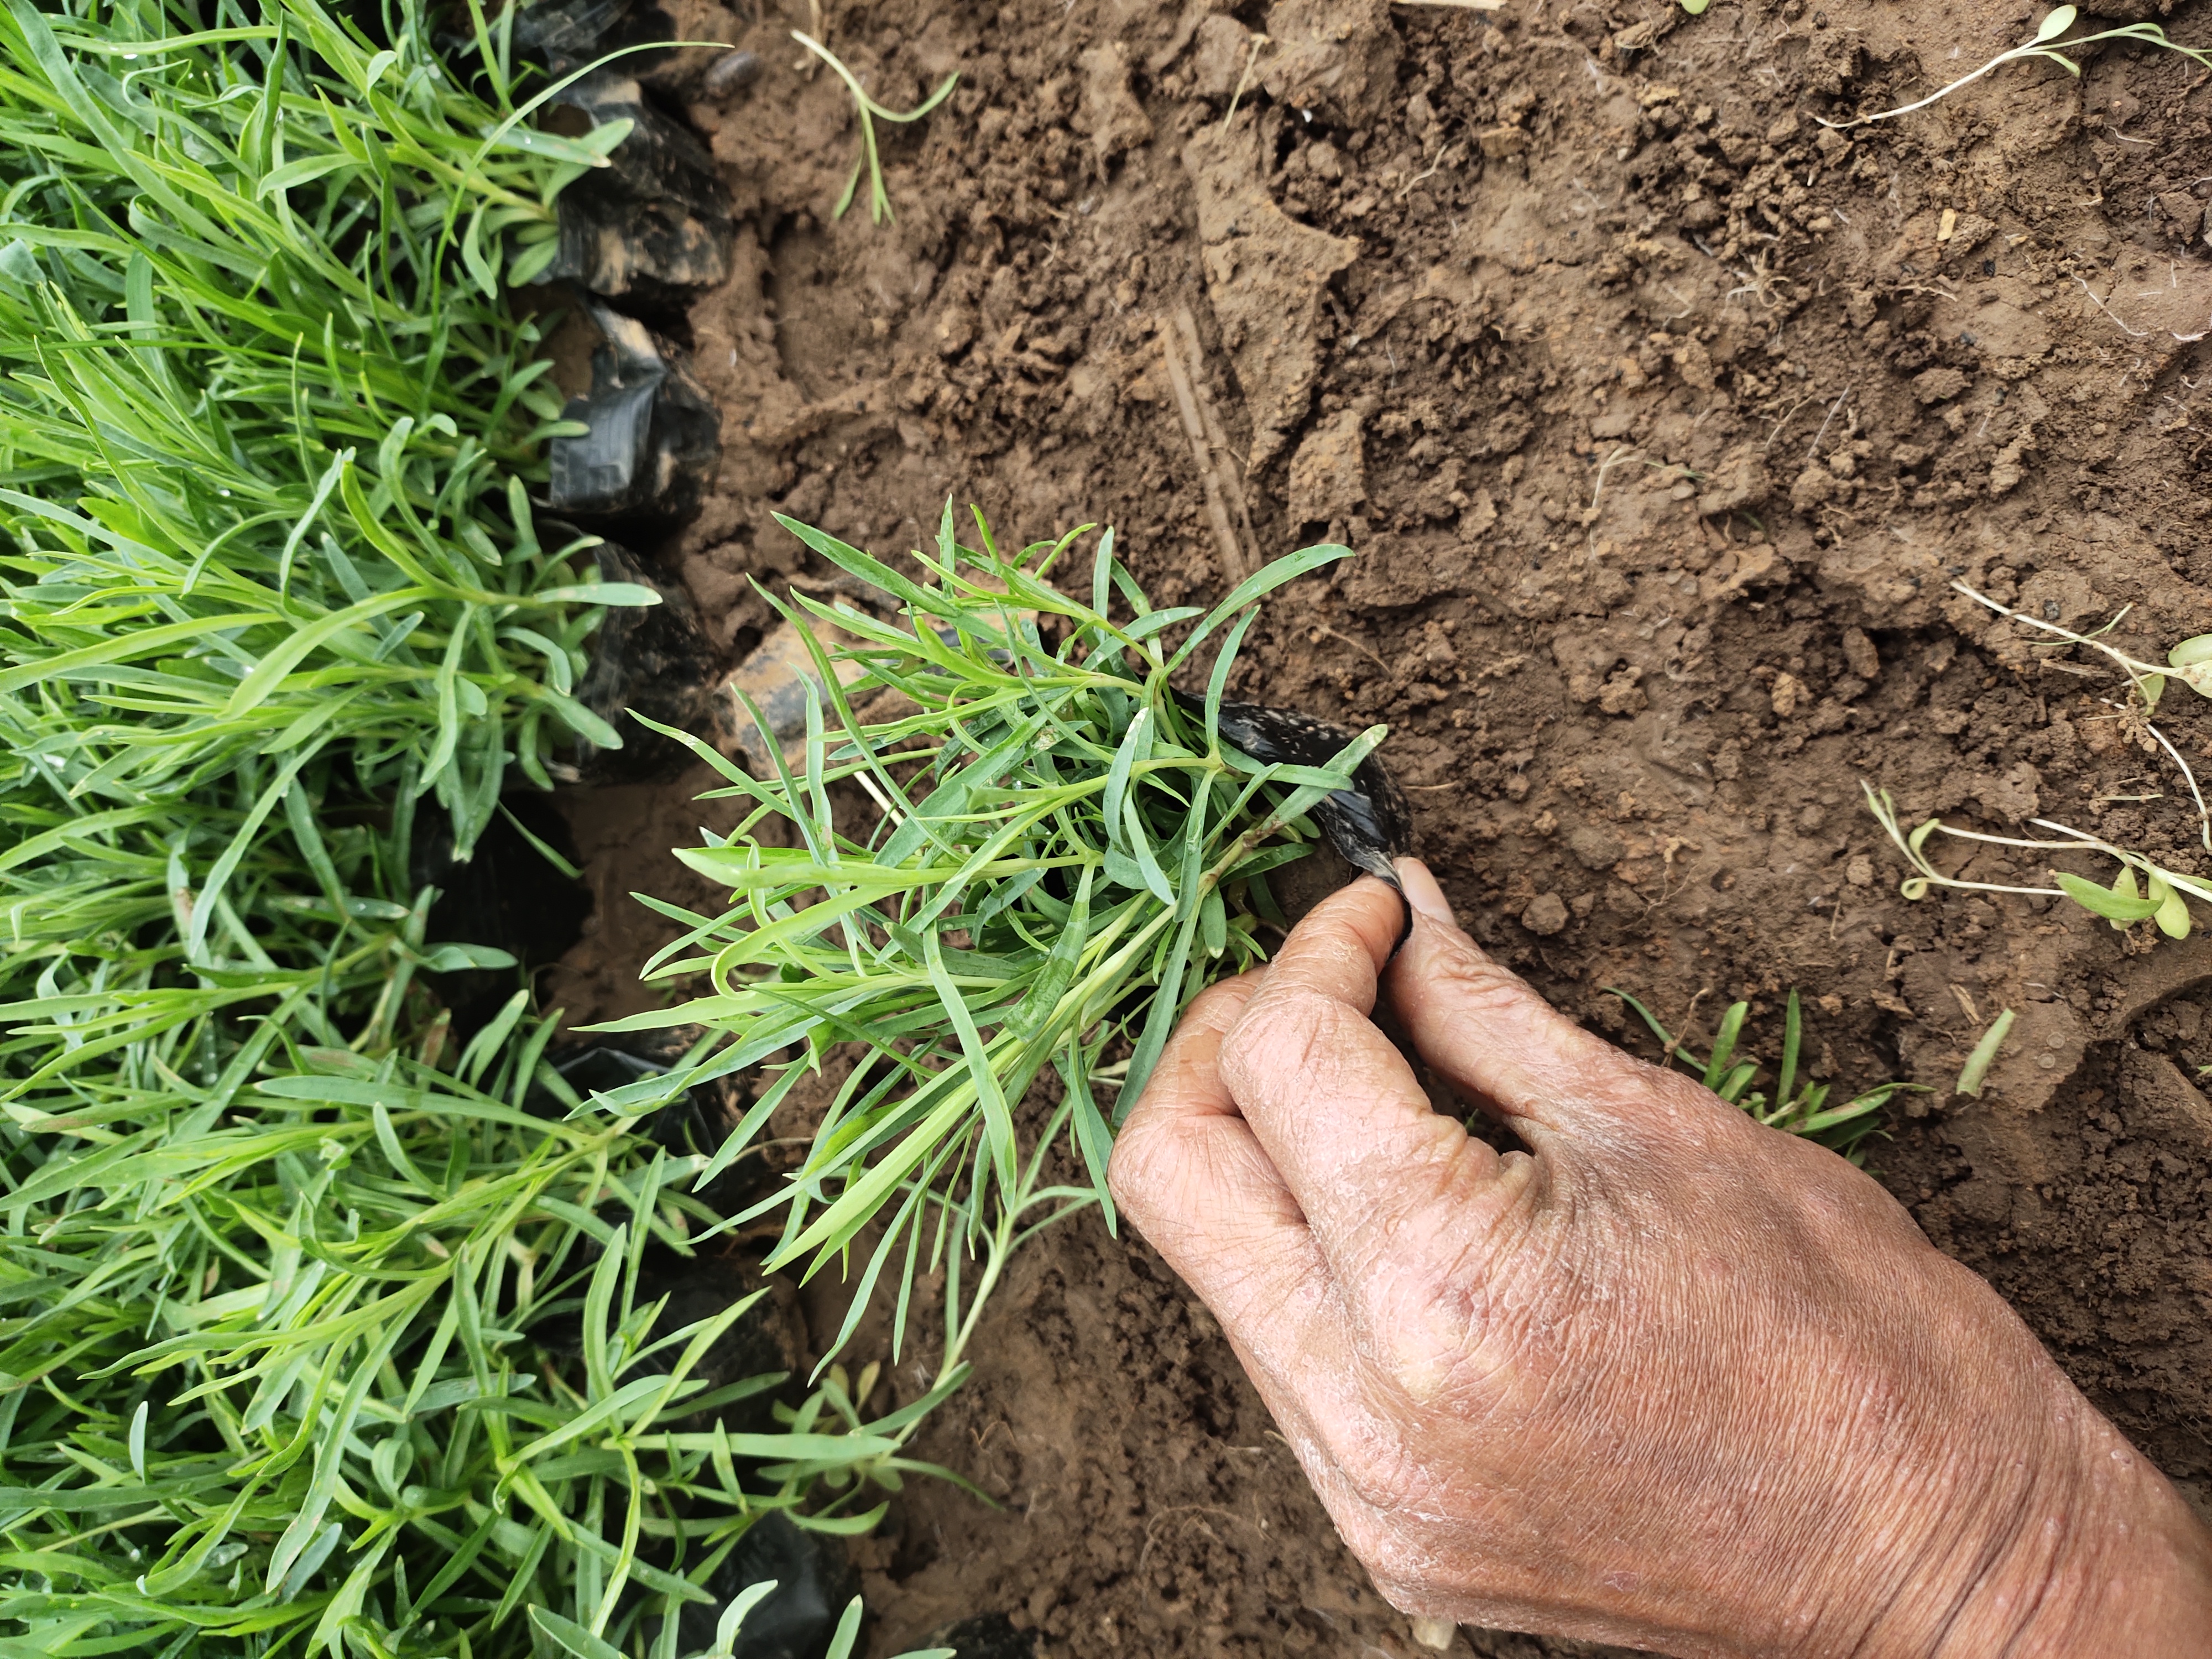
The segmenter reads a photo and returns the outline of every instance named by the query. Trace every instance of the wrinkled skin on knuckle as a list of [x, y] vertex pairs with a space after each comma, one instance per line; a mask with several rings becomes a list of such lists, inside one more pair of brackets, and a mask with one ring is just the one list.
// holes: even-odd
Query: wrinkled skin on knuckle
[[1777, 1130], [1765, 1132], [1762, 1151], [1784, 1168], [1780, 1177], [1802, 1195], [1807, 1222], [1828, 1249], [1863, 1250], [1874, 1241], [1917, 1255], [1938, 1255], [1907, 1210], [1873, 1177], [1826, 1149]]
[[1763, 1127], [1690, 1076], [1616, 1051], [1617, 1063], [1599, 1083], [1602, 1100], [1617, 1126], [1607, 1139], [1617, 1149], [1655, 1160], [1660, 1168], [1695, 1168], [1707, 1178], [1730, 1183], [1739, 1179], [1742, 1158]]
[[1152, 1219], [1161, 1212], [1164, 1201], [1170, 1201], [1176, 1181], [1179, 1146], [1190, 1139], [1187, 1124], [1141, 1120], [1127, 1127], [1114, 1142], [1109, 1161], [1108, 1186], [1116, 1206], [1147, 1234]]
[[1242, 1101], [1285, 1079], [1303, 1073], [1332, 1079], [1339, 1073], [1340, 1036], [1352, 1012], [1340, 1003], [1320, 993], [1291, 987], [1253, 1005], [1224, 1040], [1220, 1057], [1221, 1071], [1233, 1097]]
[[1522, 1155], [1487, 1183], [1477, 1203], [1455, 1202], [1450, 1180], [1440, 1183], [1448, 1195], [1413, 1214], [1363, 1272], [1348, 1274], [1351, 1323], [1376, 1371], [1389, 1377], [1412, 1407], [1445, 1413], [1455, 1421], [1467, 1422], [1518, 1414], [1527, 1378], [1549, 1364], [1541, 1350], [1542, 1332], [1578, 1297], [1577, 1276], [1559, 1270], [1573, 1230], [1531, 1196], [1545, 1186], [1533, 1161]]
[[1233, 1242], [1231, 1236], [1241, 1231], [1240, 1218], [1216, 1213], [1218, 1206], [1204, 1203], [1199, 1196], [1214, 1186], [1235, 1152], [1215, 1120], [1171, 1117], [1136, 1120], [1116, 1139], [1109, 1158], [1107, 1185], [1119, 1210], [1156, 1246], [1184, 1256], [1194, 1243], [1203, 1241], [1208, 1254]]

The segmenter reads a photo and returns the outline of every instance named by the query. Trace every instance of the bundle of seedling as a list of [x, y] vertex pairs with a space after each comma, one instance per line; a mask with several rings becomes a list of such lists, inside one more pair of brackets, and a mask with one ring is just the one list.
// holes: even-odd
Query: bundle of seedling
[[[410, 874], [427, 824], [465, 864], [514, 781], [544, 785], [567, 745], [619, 741], [576, 695], [602, 610], [653, 596], [595, 576], [589, 543], [539, 522], [531, 505], [562, 410], [504, 289], [553, 256], [556, 192], [622, 139], [619, 127], [562, 139], [529, 126], [500, 20], [474, 11], [464, 72], [441, 58], [418, 4], [390, 8], [377, 40], [307, 0], [217, 8], [183, 27], [155, 4], [40, 10], [15, 0], [0, 16], [0, 1638], [39, 1654], [641, 1654], [731, 1649], [763, 1516], [831, 1533], [872, 1519], [860, 1474], [895, 1486], [896, 1437], [927, 1401], [868, 1427], [842, 1374], [784, 1400], [775, 1358], [743, 1336], [754, 1292], [696, 1241], [720, 1219], [681, 1187], [688, 1164], [615, 1124], [562, 1125], [579, 1097], [548, 1058], [557, 1025], [520, 984], [473, 1030], [456, 1026], [440, 976], [513, 969], [506, 952], [434, 933], [435, 892]], [[726, 1285], [708, 1310], [672, 1314], [688, 1273]]]
[[[733, 830], [678, 856], [732, 896], [728, 909], [706, 915], [647, 898], [685, 932], [646, 965], [647, 977], [696, 990], [691, 1000], [604, 1030], [704, 1029], [684, 1066], [593, 1102], [599, 1109], [644, 1110], [668, 1090], [742, 1072], [753, 1080], [751, 1105], [696, 1178], [709, 1181], [740, 1157], [776, 1154], [769, 1127], [787, 1104], [806, 1131], [779, 1185], [729, 1224], [771, 1224], [778, 1237], [769, 1264], [843, 1268], [852, 1282], [842, 1346], [871, 1307], [889, 1300], [895, 1355], [908, 1339], [921, 1285], [941, 1298], [941, 1363], [957, 1363], [1013, 1248], [1040, 1228], [1095, 1205], [1115, 1221], [1104, 1177], [1113, 1127], [1135, 1102], [1180, 1012], [1207, 982], [1257, 963], [1287, 923], [1273, 888], [1279, 872], [1328, 843], [1348, 865], [1395, 883], [1389, 860], [1412, 849], [1407, 804], [1374, 756], [1385, 727], [1354, 733], [1296, 713], [1227, 699], [1240, 648], [1267, 593], [1348, 553], [1316, 545], [1271, 563], [1213, 607], [1153, 608], [1103, 532], [1077, 570], [1086, 529], [1003, 555], [979, 514], [970, 546], [946, 508], [933, 550], [896, 567], [797, 521], [784, 526], [843, 574], [828, 602], [796, 589], [778, 607], [805, 653], [803, 729], [793, 732], [739, 693], [759, 737], [750, 774], [691, 739], [729, 782], [712, 796], [750, 804]], [[1802, 1021], [1793, 994], [1775, 1083], [1736, 1050], [1748, 1005], [1730, 1007], [1703, 1060], [1631, 1000], [1678, 1063], [1762, 1122], [1856, 1158], [1900, 1084], [1883, 1084], [1838, 1103], [1802, 1066]]]
[[979, 514], [974, 545], [960, 541], [948, 506], [932, 553], [914, 555], [913, 576], [805, 525], [782, 521], [864, 597], [829, 605], [795, 590], [785, 613], [812, 653], [804, 732], [756, 779], [698, 744], [750, 809], [731, 836], [679, 855], [733, 896], [726, 913], [702, 916], [651, 900], [686, 931], [646, 966], [647, 976], [699, 986], [695, 999], [607, 1029], [703, 1026], [710, 1034], [672, 1083], [759, 1067], [755, 1100], [702, 1178], [749, 1148], [793, 1091], [811, 1083], [823, 1098], [802, 1161], [740, 1223], [781, 1212], [773, 1265], [862, 1258], [842, 1342], [880, 1285], [892, 1287], [894, 1352], [905, 1340], [917, 1278], [943, 1273], [945, 1362], [958, 1358], [1009, 1250], [1030, 1230], [1095, 1203], [1113, 1215], [1103, 1182], [1112, 1123], [1137, 1097], [1180, 1012], [1206, 983], [1261, 959], [1267, 930], [1285, 925], [1269, 878], [1328, 835], [1352, 861], [1384, 874], [1408, 837], [1404, 800], [1370, 757], [1386, 729], [1354, 733], [1224, 698], [1240, 647], [1264, 595], [1348, 551], [1316, 545], [1270, 563], [1212, 607], [1153, 608], [1102, 533], [1073, 585], [1066, 580], [1085, 530], [1002, 555]]

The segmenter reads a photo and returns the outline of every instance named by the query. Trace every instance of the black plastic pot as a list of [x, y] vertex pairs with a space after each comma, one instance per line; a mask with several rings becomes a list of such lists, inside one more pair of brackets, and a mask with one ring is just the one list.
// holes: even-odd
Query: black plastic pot
[[559, 251], [545, 278], [574, 281], [599, 296], [622, 296], [636, 307], [678, 315], [696, 290], [722, 283], [729, 275], [732, 233], [730, 199], [711, 155], [692, 130], [659, 108], [623, 64], [586, 76], [563, 93], [562, 100], [592, 128], [626, 119], [633, 125], [603, 168], [595, 168], [568, 186], [558, 198]]
[[[511, 793], [501, 799], [508, 815], [495, 813], [466, 860], [456, 860], [450, 821], [442, 812], [416, 816], [408, 860], [410, 889], [439, 888], [428, 920], [428, 938], [492, 946], [514, 955], [525, 972], [556, 961], [577, 939], [593, 902], [583, 885], [562, 875], [530, 841], [525, 829], [574, 865], [577, 854], [565, 821], [544, 793]], [[516, 988], [515, 970], [467, 969], [437, 975], [436, 992], [451, 1011], [457, 1034], [471, 1034], [495, 1014]]]
[[[666, 1296], [668, 1301], [654, 1327], [656, 1334], [670, 1333], [718, 1315], [734, 1304], [768, 1287], [754, 1263], [742, 1255], [699, 1254], [689, 1259], [657, 1247], [647, 1250], [641, 1262], [640, 1301], [647, 1303]], [[802, 1346], [790, 1313], [772, 1291], [762, 1297], [710, 1346], [692, 1373], [717, 1389], [774, 1372], [799, 1373], [805, 1364]], [[714, 1414], [735, 1431], [771, 1431], [775, 1393], [765, 1393], [715, 1409]], [[643, 1363], [665, 1370], [678, 1356], [672, 1348]]]
[[688, 588], [658, 576], [619, 544], [604, 541], [594, 551], [601, 580], [636, 583], [651, 588], [662, 598], [659, 605], [608, 607], [589, 643], [590, 662], [576, 692], [577, 700], [615, 729], [623, 743], [613, 750], [580, 740], [568, 762], [576, 781], [594, 784], [665, 781], [678, 775], [693, 758], [687, 748], [632, 719], [633, 713], [677, 729], [712, 738], [712, 708], [720, 658], [708, 638]]
[[[1372, 754], [1354, 771], [1352, 788], [1334, 792], [1311, 809], [1310, 817], [1349, 864], [1396, 887], [1398, 879], [1390, 860], [1413, 853], [1412, 816], [1407, 797]], [[1224, 700], [1219, 707], [1219, 736], [1239, 751], [1264, 764], [1323, 765], [1358, 736], [1356, 732], [1298, 711]], [[1176, 691], [1177, 705], [1202, 720], [1204, 700]]]
[[768, 1515], [749, 1529], [704, 1586], [717, 1598], [715, 1605], [686, 1604], [680, 1614], [679, 1651], [696, 1652], [712, 1646], [723, 1605], [752, 1584], [774, 1578], [778, 1587], [746, 1615], [732, 1650], [732, 1659], [823, 1659], [845, 1607], [860, 1589], [859, 1578], [839, 1538], [803, 1530], [779, 1511]]
[[588, 300], [585, 312], [601, 336], [592, 356], [591, 391], [564, 406], [563, 419], [585, 424], [584, 434], [555, 439], [550, 445], [547, 504], [556, 514], [591, 528], [618, 527], [633, 534], [672, 529], [695, 516], [720, 456], [720, 416], [711, 399], [689, 373], [682, 350], [637, 320]]
[[[653, 1036], [669, 1037], [671, 1033], [633, 1033], [622, 1039], [635, 1048], [602, 1042], [553, 1052], [547, 1060], [580, 1097], [610, 1092], [666, 1073], [683, 1058], [690, 1036], [652, 1046]], [[743, 1085], [733, 1079], [720, 1079], [694, 1085], [656, 1109], [640, 1130], [676, 1156], [714, 1155], [744, 1113]], [[696, 1197], [721, 1215], [735, 1214], [756, 1200], [772, 1175], [758, 1158], [739, 1158], [704, 1188], [692, 1188]], [[549, 1116], [564, 1115], [568, 1109], [551, 1091], [539, 1087], [526, 1097], [526, 1109]]]
[[[535, 0], [514, 12], [512, 40], [515, 58], [548, 70], [556, 77], [616, 50], [674, 40], [674, 22], [659, 5], [639, 0]], [[621, 60], [629, 73], [639, 74], [661, 55], [645, 52]]]

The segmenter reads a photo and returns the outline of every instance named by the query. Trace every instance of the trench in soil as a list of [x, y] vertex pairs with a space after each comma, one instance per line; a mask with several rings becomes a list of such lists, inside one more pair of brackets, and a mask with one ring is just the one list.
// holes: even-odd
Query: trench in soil
[[[1888, 787], [1904, 811], [2006, 835], [2038, 815], [2080, 824], [2189, 872], [2208, 868], [2185, 790], [2119, 714], [2114, 682], [2021, 642], [1950, 583], [2082, 629], [2132, 605], [2112, 637], [2142, 657], [2212, 626], [2204, 520], [2212, 412], [2200, 416], [2212, 283], [2202, 222], [2212, 179], [2212, 91], [2173, 57], [2103, 50], [2075, 81], [2045, 65], [2011, 69], [1909, 120], [1835, 134], [1812, 118], [1905, 102], [2027, 33], [2021, 5], [1662, 6], [1210, 5], [1111, 0], [947, 9], [901, 1], [823, 13], [830, 46], [894, 109], [957, 70], [959, 88], [922, 125], [882, 131], [894, 223], [830, 216], [859, 142], [848, 97], [788, 40], [809, 9], [684, 7], [680, 33], [757, 49], [766, 69], [747, 96], [689, 106], [738, 204], [734, 272], [681, 325], [722, 418], [723, 458], [702, 514], [647, 557], [689, 590], [726, 663], [742, 660], [773, 619], [751, 587], [823, 580], [772, 509], [886, 554], [918, 544], [947, 497], [979, 505], [1015, 544], [1108, 523], [1158, 604], [1218, 598], [1229, 562], [1343, 538], [1361, 557], [1285, 591], [1249, 638], [1232, 693], [1393, 732], [1384, 756], [1413, 800], [1419, 843], [1474, 936], [1575, 1017], [1649, 1054], [1607, 986], [1697, 1028], [1742, 997], [1755, 1052], [1776, 1053], [1787, 991], [1804, 996], [1815, 1073], [1849, 1091], [1895, 1076], [1932, 1086], [1893, 1113], [1870, 1164], [1938, 1245], [1990, 1278], [2089, 1395], [2201, 1505], [2212, 1488], [2212, 1111], [2194, 1080], [2212, 1052], [2212, 946], [2152, 942], [2051, 901], [1949, 894], [1908, 903], [1861, 786]], [[979, 1370], [916, 1449], [970, 1476], [999, 1504], [917, 1483], [858, 1551], [882, 1655], [967, 1615], [1002, 1611], [1053, 1655], [1412, 1654], [1410, 1632], [1342, 1548], [1214, 1324], [1145, 1247], [1085, 1217], [1027, 1247], [973, 1347]], [[579, 1022], [646, 1006], [630, 967], [665, 936], [629, 892], [716, 903], [666, 853], [720, 819], [705, 772], [579, 797], [571, 817], [598, 908], [548, 991]], [[2004, 1006], [2020, 1019], [1979, 1102], [1948, 1091], [1978, 1031]], [[2203, 710], [2177, 685], [2160, 714], [2185, 755], [2209, 754]], [[1588, 1650], [1468, 1631], [1462, 1648], [1498, 1655]], [[1223, 442], [1194, 447], [1170, 357]], [[878, 1403], [921, 1392], [930, 1357], [909, 1352]], [[1980, 880], [2042, 881], [2027, 855], [1978, 861]], [[2168, 27], [2202, 44], [2212, 21], [2185, 5]]]

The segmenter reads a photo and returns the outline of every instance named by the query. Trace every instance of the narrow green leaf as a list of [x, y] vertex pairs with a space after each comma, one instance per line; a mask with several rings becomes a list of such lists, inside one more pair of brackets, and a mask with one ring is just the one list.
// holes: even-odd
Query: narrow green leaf
[[1954, 1087], [1956, 1094], [1979, 1097], [1989, 1071], [2014, 1023], [2014, 1012], [2008, 1007], [2001, 1012], [1970, 1054]]

